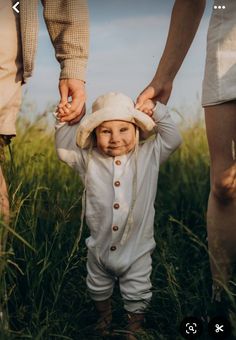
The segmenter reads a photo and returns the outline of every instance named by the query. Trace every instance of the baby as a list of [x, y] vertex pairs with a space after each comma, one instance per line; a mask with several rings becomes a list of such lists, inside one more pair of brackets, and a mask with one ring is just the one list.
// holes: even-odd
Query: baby
[[[70, 126], [66, 123], [56, 122], [56, 147], [59, 158], [78, 171], [85, 186], [85, 218], [91, 234], [85, 241], [88, 248], [87, 263], [87, 287], [100, 315], [97, 325], [97, 329], [102, 336], [107, 334], [112, 321], [111, 300], [115, 280], [119, 278], [119, 285], [124, 304], [124, 308], [128, 314], [128, 331], [135, 333], [141, 329], [144, 319], [144, 315], [152, 297], [150, 277], [152, 269], [152, 262], [151, 255], [155, 247], [153, 232], [155, 210], [154, 205], [157, 187], [159, 167], [181, 143], [181, 137], [165, 106], [160, 103], [155, 104], [150, 100], [146, 102], [145, 113], [135, 109], [132, 100], [124, 94], [112, 92], [99, 97], [92, 105], [92, 113], [85, 116], [80, 123]], [[136, 339], [130, 332], [126, 339]]]

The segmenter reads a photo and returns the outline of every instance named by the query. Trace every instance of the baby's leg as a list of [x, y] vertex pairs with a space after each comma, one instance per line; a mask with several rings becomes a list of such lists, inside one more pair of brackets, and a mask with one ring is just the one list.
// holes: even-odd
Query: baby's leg
[[[151, 298], [152, 294], [151, 289], [152, 285], [150, 279], [152, 268], [152, 261], [150, 253], [146, 253], [141, 257], [134, 262], [131, 266], [119, 279], [120, 285], [120, 289], [124, 302], [124, 307], [128, 314], [128, 331], [132, 332], [136, 332], [142, 330], [142, 325], [144, 321], [144, 315], [149, 305]], [[128, 339], [134, 339], [131, 334]]]
[[103, 301], [95, 301], [95, 303], [96, 309], [99, 315], [99, 317], [96, 324], [95, 330], [102, 336], [108, 336], [110, 333], [111, 324], [112, 320], [112, 313], [111, 298], [108, 299]]
[[95, 303], [96, 308], [99, 315], [96, 327], [96, 331], [98, 331], [100, 335], [104, 336], [109, 334], [109, 330], [111, 323], [112, 319], [111, 296], [113, 292], [114, 282], [114, 277], [107, 273], [100, 263], [99, 263], [94, 255], [88, 250], [87, 267], [87, 272], [88, 272], [86, 281], [89, 293], [92, 299]]

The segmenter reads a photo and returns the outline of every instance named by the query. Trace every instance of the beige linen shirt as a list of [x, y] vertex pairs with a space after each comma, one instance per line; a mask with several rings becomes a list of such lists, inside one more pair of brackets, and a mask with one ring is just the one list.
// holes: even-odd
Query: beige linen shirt
[[[131, 151], [130, 153], [115, 157], [104, 156], [94, 147], [87, 167], [86, 178], [86, 221], [90, 231], [90, 236], [86, 241], [87, 246], [99, 262], [117, 273], [122, 272], [131, 265], [138, 258], [154, 249], [155, 243], [153, 235], [154, 219], [155, 212], [154, 205], [157, 188], [157, 183], [160, 164], [164, 162], [169, 156], [181, 143], [181, 137], [165, 106], [158, 103], [153, 117], [157, 125], [158, 132], [152, 140], [148, 140], [138, 146], [137, 161], [135, 161], [135, 152]], [[80, 149], [76, 144], [76, 134], [77, 126], [70, 126], [64, 123], [57, 123], [56, 128], [56, 147], [59, 158], [78, 171], [83, 182], [85, 181], [85, 174], [89, 151], [84, 149]], [[135, 167], [137, 163], [137, 187], [136, 200], [133, 212], [133, 226], [129, 236], [124, 244], [120, 244], [128, 216], [132, 198], [132, 185]]]
[[[56, 57], [60, 64], [61, 68], [60, 79], [69, 78], [85, 80], [85, 73], [88, 56], [88, 43], [89, 39], [88, 26], [88, 9], [86, 0], [41, 0], [44, 8], [44, 17], [51, 40], [55, 49]], [[20, 0], [20, 19], [22, 46], [23, 61], [24, 73], [23, 72], [24, 81], [32, 75], [37, 44], [38, 26], [38, 0]]]

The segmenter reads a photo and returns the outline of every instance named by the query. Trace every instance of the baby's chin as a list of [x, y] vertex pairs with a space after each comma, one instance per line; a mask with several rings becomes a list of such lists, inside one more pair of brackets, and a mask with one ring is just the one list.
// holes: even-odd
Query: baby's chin
[[107, 156], [112, 157], [116, 157], [124, 155], [128, 153], [132, 150], [134, 149], [134, 147], [132, 148], [120, 148], [101, 150], [103, 154], [105, 154]]
[[121, 156], [129, 152], [114, 150], [110, 150], [106, 152], [107, 157], [108, 156], [115, 157]]

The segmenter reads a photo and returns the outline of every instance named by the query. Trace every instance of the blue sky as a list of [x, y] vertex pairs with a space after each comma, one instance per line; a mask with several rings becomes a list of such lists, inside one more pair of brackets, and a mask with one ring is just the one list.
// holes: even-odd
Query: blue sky
[[[151, 80], [163, 50], [168, 30], [171, 12], [174, 1], [170, 0], [147, 0], [143, 1], [131, 0], [118, 0], [114, 1], [102, 0], [89, 0], [90, 22], [90, 52], [87, 76], [87, 106], [89, 107], [94, 99], [101, 94], [110, 91], [121, 91], [135, 99], [139, 93]], [[184, 106], [185, 109], [197, 107], [200, 100], [196, 97], [201, 95], [201, 85], [203, 77], [207, 28], [212, 5], [212, 1], [208, 1], [206, 10], [193, 44], [175, 81], [169, 105], [181, 111]], [[34, 74], [32, 78], [25, 87], [26, 99], [35, 103], [35, 111], [40, 112], [44, 111], [48, 104], [57, 103], [59, 99], [58, 88], [59, 65], [54, 56], [54, 52], [42, 18], [42, 10], [40, 10], [40, 23], [39, 42]]]

